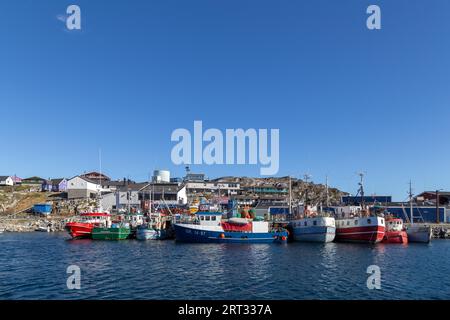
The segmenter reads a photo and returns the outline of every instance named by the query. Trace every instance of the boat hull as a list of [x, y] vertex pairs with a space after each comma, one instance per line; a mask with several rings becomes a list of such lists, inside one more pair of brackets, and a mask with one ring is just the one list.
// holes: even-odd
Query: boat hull
[[92, 231], [95, 225], [88, 223], [70, 222], [65, 225], [65, 230], [69, 233], [71, 237], [75, 239], [86, 238], [92, 238]]
[[425, 243], [429, 243], [431, 240], [431, 228], [426, 226], [410, 226], [406, 231], [408, 238], [409, 242]]
[[92, 234], [92, 239], [97, 240], [122, 240], [127, 239], [130, 234], [130, 229], [128, 228], [113, 228], [115, 227], [109, 228], [99, 228], [97, 227], [93, 229]]
[[403, 244], [407, 244], [408, 242], [408, 236], [406, 232], [404, 231], [386, 231], [384, 237], [382, 241], [382, 243], [390, 243]]
[[336, 228], [336, 235], [335, 240], [339, 242], [351, 242], [372, 243], [378, 243], [382, 241], [385, 233], [385, 226], [365, 226], [364, 227]]
[[176, 241], [194, 243], [269, 243], [286, 242], [288, 235], [287, 231], [258, 233], [246, 232], [238, 232], [216, 231], [192, 228], [187, 224], [176, 224], [174, 225]]
[[322, 242], [324, 243], [331, 242], [335, 239], [336, 229], [335, 227], [327, 226], [311, 226], [307, 227], [297, 228], [292, 228], [293, 234], [293, 241], [312, 242]]
[[146, 240], [163, 240], [168, 238], [168, 234], [166, 230], [159, 230], [144, 228], [138, 228], [136, 231], [136, 239], [145, 241]]

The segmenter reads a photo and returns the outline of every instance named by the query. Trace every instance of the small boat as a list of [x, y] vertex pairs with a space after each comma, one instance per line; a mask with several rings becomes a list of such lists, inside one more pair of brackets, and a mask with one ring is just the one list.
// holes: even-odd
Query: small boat
[[50, 231], [50, 226], [45, 227], [39, 226], [34, 230], [37, 232], [50, 232], [51, 230]]
[[67, 224], [66, 222], [65, 228], [72, 238], [76, 239], [85, 238], [91, 238], [93, 229], [95, 227], [107, 226], [111, 221], [111, 215], [105, 212], [87, 212], [73, 218]]
[[[410, 215], [409, 219], [410, 223], [407, 227], [406, 230], [409, 242], [426, 243], [430, 243], [432, 235], [432, 230], [431, 226], [424, 223], [415, 223], [414, 218], [413, 201], [412, 182], [410, 181], [409, 193], [410, 211]], [[405, 215], [407, 218], [409, 216]], [[423, 217], [422, 218], [423, 221]]]
[[408, 236], [404, 228], [403, 221], [403, 220], [399, 218], [395, 218], [391, 216], [386, 216], [385, 219], [385, 234], [382, 243], [398, 243], [407, 244], [408, 242]]
[[413, 223], [408, 226], [407, 225], [406, 231], [408, 238], [409, 242], [425, 243], [429, 243], [431, 241], [432, 233], [432, 229], [430, 225]]
[[136, 230], [136, 238], [139, 240], [162, 240], [170, 238], [170, 230], [171, 222], [169, 217], [163, 214], [159, 213], [152, 213], [150, 216], [150, 221], [139, 226]]
[[198, 212], [192, 221], [175, 223], [174, 226], [176, 237], [176, 241], [182, 242], [201, 243], [264, 243], [287, 242], [288, 234], [286, 230], [269, 230], [269, 223], [266, 221], [255, 221], [247, 220], [247, 224], [237, 223], [230, 221], [222, 220], [222, 212]]
[[116, 224], [112, 223], [111, 227], [94, 227], [92, 231], [92, 239], [97, 240], [123, 240], [128, 238], [131, 232], [131, 230], [128, 224]]

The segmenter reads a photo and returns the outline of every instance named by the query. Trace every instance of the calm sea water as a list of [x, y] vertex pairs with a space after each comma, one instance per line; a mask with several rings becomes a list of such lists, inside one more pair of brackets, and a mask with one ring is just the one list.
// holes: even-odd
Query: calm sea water
[[[0, 299], [450, 299], [450, 240], [434, 240], [431, 245], [415, 244], [404, 245], [324, 244], [292, 243], [285, 245], [244, 245], [182, 244], [171, 241], [135, 241], [107, 242], [87, 240], [70, 240], [65, 233], [0, 233]], [[66, 270], [69, 265], [78, 265], [81, 269], [81, 290], [69, 290], [66, 285], [67, 275]], [[381, 269], [381, 290], [368, 290], [366, 283], [368, 275], [366, 271], [369, 265], [378, 265]]]

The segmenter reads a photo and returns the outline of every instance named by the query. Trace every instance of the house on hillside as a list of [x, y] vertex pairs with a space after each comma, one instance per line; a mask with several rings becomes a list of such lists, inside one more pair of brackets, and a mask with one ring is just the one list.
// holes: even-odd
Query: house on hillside
[[23, 185], [27, 185], [42, 186], [42, 185], [46, 180], [42, 178], [35, 176], [31, 177], [25, 179], [22, 179], [22, 183]]
[[0, 176], [0, 186], [13, 186], [14, 184], [13, 178], [10, 176]]
[[68, 199], [90, 198], [94, 198], [100, 193], [98, 192], [107, 191], [102, 188], [102, 186], [95, 181], [82, 176], [75, 176], [67, 181], [67, 193]]
[[50, 179], [45, 181], [42, 185], [42, 191], [49, 192], [66, 192], [67, 190], [67, 179], [63, 178], [60, 178], [56, 179]]

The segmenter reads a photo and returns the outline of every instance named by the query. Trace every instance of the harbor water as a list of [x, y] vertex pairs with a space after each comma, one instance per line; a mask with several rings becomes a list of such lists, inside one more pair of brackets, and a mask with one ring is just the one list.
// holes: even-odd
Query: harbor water
[[[323, 244], [305, 243], [240, 245], [232, 244], [183, 244], [172, 241], [112, 241], [70, 240], [66, 233], [6, 233], [0, 234], [0, 299], [390, 299], [450, 299], [450, 240], [435, 240], [430, 244], [410, 244], [406, 245], [380, 244], [375, 245], [332, 243]], [[71, 265], [79, 266], [81, 273], [81, 289], [69, 290], [66, 283], [69, 275], [66, 268]], [[379, 266], [381, 273], [381, 289], [368, 289], [367, 282], [368, 277], [367, 268], [372, 265]]]

